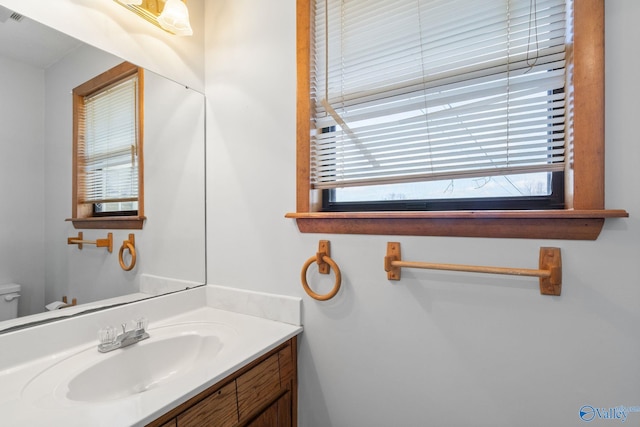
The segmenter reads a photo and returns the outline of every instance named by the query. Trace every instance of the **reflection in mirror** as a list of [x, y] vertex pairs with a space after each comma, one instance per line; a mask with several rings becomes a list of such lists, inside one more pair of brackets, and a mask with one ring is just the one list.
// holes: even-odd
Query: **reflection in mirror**
[[[25, 17], [13, 20], [0, 5], [0, 294], [3, 284], [20, 284], [17, 313], [20, 318], [0, 321], [0, 331], [16, 325], [80, 312], [205, 283], [204, 132], [204, 95], [145, 70], [144, 117], [144, 189], [146, 221], [142, 230], [76, 230], [66, 219], [70, 217], [72, 202], [72, 89], [123, 60], [44, 26]], [[135, 238], [136, 264], [130, 272], [121, 268], [118, 257], [120, 248], [132, 232]], [[91, 245], [67, 245], [67, 239], [76, 235], [82, 231], [85, 240], [97, 240], [113, 233], [113, 252]], [[46, 306], [55, 307], [64, 295], [70, 303], [75, 297], [79, 306], [48, 312]]]

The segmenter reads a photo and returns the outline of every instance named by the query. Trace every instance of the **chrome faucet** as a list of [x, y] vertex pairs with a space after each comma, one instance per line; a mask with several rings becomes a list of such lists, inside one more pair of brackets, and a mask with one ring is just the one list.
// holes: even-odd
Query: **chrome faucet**
[[98, 336], [101, 343], [98, 346], [98, 350], [103, 353], [115, 350], [119, 348], [124, 348], [150, 337], [150, 336], [145, 330], [147, 326], [147, 319], [145, 318], [136, 319], [134, 328], [128, 331], [126, 329], [128, 323], [122, 323], [122, 333], [118, 334], [117, 329], [112, 326], [99, 330]]

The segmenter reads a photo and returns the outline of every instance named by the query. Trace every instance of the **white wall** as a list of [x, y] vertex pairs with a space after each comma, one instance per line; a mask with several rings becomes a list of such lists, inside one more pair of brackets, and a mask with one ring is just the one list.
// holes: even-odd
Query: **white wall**
[[[640, 200], [638, 193], [640, 146], [636, 130], [640, 99], [637, 71], [640, 67], [636, 43], [640, 38], [640, 2], [606, 0], [607, 64], [606, 121], [606, 206], [627, 209], [631, 218], [608, 220], [598, 241], [573, 241], [301, 234], [284, 213], [295, 210], [295, 1], [220, 0], [206, 4], [206, 83], [207, 101], [208, 283], [304, 297], [304, 328], [299, 352], [300, 425], [305, 427], [402, 426], [582, 426], [579, 411], [583, 404], [601, 408], [640, 405], [640, 287], [638, 281], [640, 266]], [[404, 269], [402, 282], [388, 283], [382, 264], [387, 241], [401, 241], [404, 258], [411, 260], [536, 268], [539, 246], [561, 247], [564, 271], [562, 297], [540, 296], [535, 279]], [[315, 254], [320, 239], [331, 240], [332, 256], [342, 269], [343, 287], [336, 299], [319, 303], [305, 295], [298, 280], [303, 261]], [[331, 280], [310, 273], [309, 281], [324, 293]], [[629, 414], [629, 425], [640, 425], [640, 413]], [[607, 421], [595, 420], [592, 425], [606, 425]]]
[[44, 299], [44, 256], [45, 252], [44, 233], [44, 152], [44, 91], [45, 79], [43, 70], [4, 58], [0, 58], [0, 150], [0, 284], [19, 283], [23, 285], [22, 296], [19, 300], [18, 313], [31, 313], [38, 307], [43, 307]]
[[[43, 184], [45, 205], [44, 217], [45, 249], [45, 304], [60, 300], [64, 296], [77, 299], [82, 303], [117, 295], [121, 295], [123, 291], [120, 284], [107, 286], [103, 283], [96, 289], [100, 290], [94, 297], [88, 292], [98, 280], [85, 283], [82, 288], [73, 282], [75, 277], [85, 270], [87, 275], [99, 276], [95, 264], [91, 260], [97, 257], [106, 258], [105, 251], [88, 246], [81, 252], [74, 246], [66, 245], [67, 237], [76, 236], [77, 232], [70, 223], [64, 220], [71, 216], [72, 184], [72, 101], [71, 90], [79, 85], [121, 62], [121, 59], [89, 46], [82, 46], [48, 68], [45, 73], [45, 142], [44, 149], [45, 163]], [[93, 233], [85, 229], [84, 236], [87, 240], [106, 237], [106, 232]], [[28, 313], [20, 313], [23, 315], [42, 312], [44, 308], [43, 304]], [[132, 284], [128, 284], [129, 293], [134, 292], [136, 287]], [[82, 264], [86, 267], [79, 270], [72, 267]]]
[[[205, 164], [205, 101], [203, 95], [155, 74], [145, 72], [145, 129], [144, 148], [145, 176], [145, 214], [148, 218], [141, 233], [136, 233], [136, 244], [138, 248], [140, 264], [136, 268], [142, 273], [202, 283], [206, 282], [205, 271]], [[125, 238], [117, 240], [120, 245]]]

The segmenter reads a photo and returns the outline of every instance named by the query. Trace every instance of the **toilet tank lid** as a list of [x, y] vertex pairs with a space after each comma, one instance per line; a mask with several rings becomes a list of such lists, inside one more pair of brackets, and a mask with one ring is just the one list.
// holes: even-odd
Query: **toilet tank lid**
[[0, 285], [0, 295], [7, 294], [15, 292], [19, 292], [21, 287], [19, 284], [12, 283], [8, 284]]

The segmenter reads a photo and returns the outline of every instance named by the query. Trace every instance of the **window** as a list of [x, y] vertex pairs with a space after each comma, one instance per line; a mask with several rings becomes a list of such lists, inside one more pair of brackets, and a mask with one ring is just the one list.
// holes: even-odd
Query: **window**
[[[297, 213], [288, 214], [303, 232], [596, 239], [606, 217], [628, 216], [623, 210], [604, 210], [603, 177], [603, 0], [582, 0], [573, 5], [551, 0], [523, 1], [473, 1], [450, 12], [452, 1], [372, 2], [368, 1], [298, 0], [298, 90]], [[425, 201], [409, 196], [395, 184], [408, 182], [422, 194], [441, 177], [447, 186], [461, 187], [459, 179], [469, 179], [484, 191], [493, 177], [505, 177], [515, 184], [515, 174], [536, 176], [537, 181], [526, 180], [514, 197], [488, 192], [489, 198], [462, 191], [459, 197]], [[474, 27], [474, 21], [500, 29], [502, 41], [484, 35], [486, 30]], [[372, 184], [394, 185], [388, 196], [375, 196]], [[566, 23], [573, 24], [573, 36], [564, 37]], [[366, 28], [370, 24], [385, 30], [378, 32]], [[422, 46], [428, 32], [428, 39], [439, 41]], [[432, 48], [446, 44], [457, 49]], [[402, 9], [399, 16], [392, 15], [393, 9]]]
[[143, 71], [130, 63], [123, 63], [79, 86], [73, 90], [74, 143], [73, 148], [73, 205], [72, 220], [76, 228], [106, 228], [141, 229], [144, 222], [142, 188], [142, 117]]
[[[323, 194], [323, 209], [363, 208], [375, 209], [436, 209], [447, 199], [447, 206], [486, 209], [498, 205], [504, 206], [509, 199], [527, 200], [525, 207], [564, 207], [542, 202], [550, 197], [552, 170], [561, 176], [564, 170], [565, 84], [565, 37], [569, 33], [564, 0], [501, 0], [432, 2], [424, 1], [348, 1], [316, 1], [311, 63], [312, 75], [311, 87], [313, 128], [311, 134], [311, 185], [317, 189], [330, 189]], [[461, 203], [482, 197], [484, 203]], [[430, 199], [438, 199], [432, 208]]]

